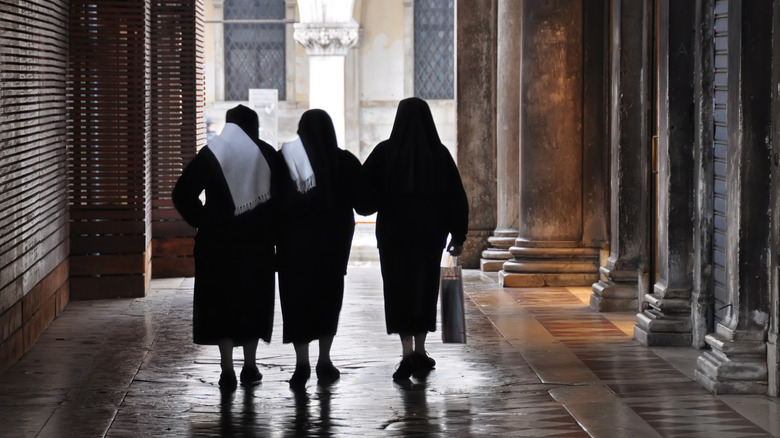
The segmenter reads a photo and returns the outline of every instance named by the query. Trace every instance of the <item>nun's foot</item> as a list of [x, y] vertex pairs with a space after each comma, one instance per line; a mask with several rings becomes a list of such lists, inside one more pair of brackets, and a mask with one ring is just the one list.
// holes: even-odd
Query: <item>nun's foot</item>
[[221, 391], [232, 391], [236, 389], [237, 385], [237, 381], [235, 373], [233, 370], [231, 370], [221, 372], [220, 378], [218, 383]]
[[256, 366], [243, 366], [240, 376], [241, 385], [246, 386], [251, 386], [258, 385], [261, 381], [263, 377]]
[[295, 390], [299, 390], [304, 389], [309, 378], [311, 374], [310, 366], [297, 365], [294, 373], [289, 381], [289, 385], [291, 389]]
[[414, 365], [415, 371], [428, 371], [432, 370], [435, 366], [436, 362], [433, 358], [429, 356], [427, 352], [413, 352], [414, 358]]
[[319, 383], [324, 384], [329, 384], [334, 382], [340, 378], [340, 372], [330, 361], [326, 363], [318, 363], [316, 367], [316, 371]]
[[413, 355], [410, 354], [404, 357], [400, 363], [396, 371], [393, 375], [393, 380], [399, 381], [400, 380], [408, 380], [412, 374], [414, 370], [413, 363]]

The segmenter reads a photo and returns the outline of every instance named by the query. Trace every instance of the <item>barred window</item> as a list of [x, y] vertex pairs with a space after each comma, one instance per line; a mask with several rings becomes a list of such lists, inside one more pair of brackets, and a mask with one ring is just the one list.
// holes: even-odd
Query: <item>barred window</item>
[[[248, 88], [269, 88], [278, 90], [280, 101], [285, 99], [285, 23], [224, 23], [225, 51], [225, 100], [248, 100]], [[224, 20], [275, 19], [281, 20], [285, 18], [285, 0], [229, 0], [224, 3]]]
[[454, 95], [454, 13], [453, 0], [414, 0], [414, 75], [415, 96], [425, 99], [452, 99]]

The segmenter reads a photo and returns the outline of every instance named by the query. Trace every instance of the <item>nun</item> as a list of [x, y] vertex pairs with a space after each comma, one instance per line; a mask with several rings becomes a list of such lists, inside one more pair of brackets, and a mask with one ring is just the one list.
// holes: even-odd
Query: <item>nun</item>
[[366, 210], [357, 210], [361, 215], [377, 212], [376, 233], [383, 280], [385, 318], [387, 334], [399, 334], [402, 348], [402, 359], [393, 376], [393, 380], [407, 380], [414, 373], [431, 371], [437, 362], [428, 355], [425, 346], [427, 333], [436, 330], [436, 310], [439, 287], [440, 264], [445, 244], [451, 256], [461, 255], [468, 228], [468, 202], [457, 167], [449, 152], [441, 143], [428, 103], [418, 98], [408, 98], [399, 103], [390, 138], [378, 144], [367, 158], [362, 169], [363, 188], [367, 190]]
[[303, 389], [311, 375], [309, 344], [316, 339], [320, 345], [316, 371], [319, 384], [329, 384], [339, 379], [340, 372], [331, 361], [331, 348], [337, 329], [343, 298], [344, 282], [355, 225], [353, 209], [356, 204], [356, 193], [360, 172], [360, 162], [353, 154], [338, 147], [332, 120], [321, 108], [305, 111], [299, 122], [296, 140], [283, 144], [280, 152], [288, 171], [283, 197], [282, 231], [278, 246], [280, 299], [283, 319], [283, 343], [293, 343], [296, 355], [296, 368], [288, 383], [293, 390]]
[[[194, 248], [195, 274], [193, 313], [193, 339], [195, 344], [218, 345], [221, 359], [220, 389], [231, 391], [238, 386], [233, 364], [233, 349], [238, 346], [243, 347], [244, 361], [240, 376], [241, 385], [257, 385], [263, 378], [256, 364], [256, 350], [260, 339], [270, 343], [273, 325], [275, 282], [274, 260], [278, 218], [278, 193], [284, 168], [276, 150], [258, 138], [258, 116], [251, 108], [240, 105], [227, 111], [225, 126], [221, 133], [210, 140], [187, 165], [174, 188], [172, 196], [175, 207], [187, 223], [197, 229]], [[205, 203], [200, 199], [205, 192]]]

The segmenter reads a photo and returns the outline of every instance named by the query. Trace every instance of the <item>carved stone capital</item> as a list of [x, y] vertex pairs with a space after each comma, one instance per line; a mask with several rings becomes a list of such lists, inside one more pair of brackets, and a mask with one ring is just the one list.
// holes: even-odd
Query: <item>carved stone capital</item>
[[294, 26], [294, 37], [301, 45], [305, 47], [308, 55], [338, 55], [345, 56], [351, 48], [357, 44], [359, 37], [359, 27], [357, 23], [353, 21], [345, 23], [296, 23]]

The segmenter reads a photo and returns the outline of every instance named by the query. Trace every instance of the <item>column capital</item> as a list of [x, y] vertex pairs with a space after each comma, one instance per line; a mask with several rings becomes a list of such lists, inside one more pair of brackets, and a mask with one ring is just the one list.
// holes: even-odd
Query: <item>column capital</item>
[[359, 26], [356, 21], [341, 23], [296, 23], [294, 26], [294, 39], [306, 48], [307, 55], [339, 55], [344, 56], [348, 53], [349, 49], [355, 46], [359, 39]]

